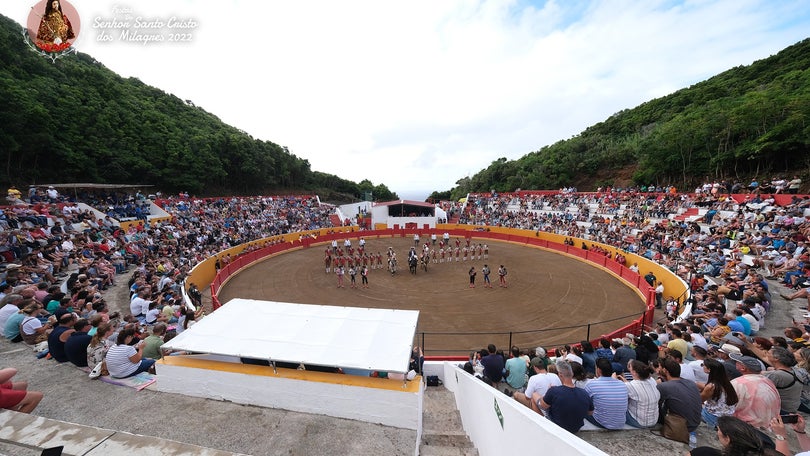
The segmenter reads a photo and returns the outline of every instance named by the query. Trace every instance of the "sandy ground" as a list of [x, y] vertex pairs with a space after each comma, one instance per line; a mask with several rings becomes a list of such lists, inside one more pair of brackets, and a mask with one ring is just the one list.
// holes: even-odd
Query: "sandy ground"
[[[423, 344], [427, 354], [465, 354], [491, 343], [507, 349], [511, 343], [522, 347], [553, 346], [565, 343], [577, 343], [589, 335], [593, 338], [638, 318], [643, 313], [644, 304], [636, 293], [608, 273], [579, 261], [539, 249], [503, 242], [489, 243], [489, 259], [448, 262], [430, 265], [427, 272], [420, 269], [414, 274], [401, 267], [413, 242], [410, 238], [367, 239], [367, 251], [384, 253], [390, 245], [396, 250], [401, 269], [393, 276], [385, 270], [370, 270], [368, 288], [351, 289], [347, 275], [345, 288], [338, 288], [335, 274], [327, 274], [323, 265], [325, 244], [284, 254], [266, 260], [231, 278], [220, 293], [220, 301], [224, 303], [236, 297], [288, 302], [381, 308], [413, 309], [420, 311], [417, 333], [427, 333]], [[508, 288], [499, 288], [497, 270], [501, 264], [506, 265]], [[481, 270], [486, 263], [491, 270], [492, 288], [485, 288]], [[468, 272], [471, 267], [477, 271], [476, 288], [470, 288]], [[592, 325], [589, 334], [588, 323], [614, 320], [609, 323]], [[422, 345], [422, 339], [418, 335], [416, 343]]]

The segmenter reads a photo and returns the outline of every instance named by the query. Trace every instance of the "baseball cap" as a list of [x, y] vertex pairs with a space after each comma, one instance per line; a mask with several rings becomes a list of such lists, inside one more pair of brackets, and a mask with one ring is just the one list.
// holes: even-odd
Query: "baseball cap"
[[530, 363], [532, 367], [539, 367], [543, 369], [547, 367], [545, 358], [535, 357], [533, 357]]
[[749, 370], [755, 372], [762, 372], [762, 365], [760, 361], [755, 358], [749, 356], [745, 356], [740, 354], [730, 354], [729, 357], [733, 360], [742, 364]]

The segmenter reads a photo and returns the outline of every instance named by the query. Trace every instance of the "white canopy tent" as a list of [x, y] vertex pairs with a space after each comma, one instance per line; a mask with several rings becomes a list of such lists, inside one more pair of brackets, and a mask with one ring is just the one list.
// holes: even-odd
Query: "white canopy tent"
[[408, 368], [419, 312], [411, 310], [377, 309], [288, 303], [237, 298], [232, 300], [164, 345], [167, 349], [325, 366], [404, 373]]

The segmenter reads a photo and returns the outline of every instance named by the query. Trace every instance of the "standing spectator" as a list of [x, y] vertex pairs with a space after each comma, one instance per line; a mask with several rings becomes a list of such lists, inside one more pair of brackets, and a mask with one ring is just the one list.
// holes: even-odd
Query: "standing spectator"
[[59, 194], [57, 190], [52, 186], [49, 186], [46, 192], [49, 202], [54, 203], [59, 201]]
[[655, 290], [656, 303], [655, 306], [656, 309], [661, 309], [663, 306], [663, 300], [664, 286], [662, 282], [658, 280]]
[[191, 300], [193, 305], [197, 308], [202, 307], [202, 295], [198, 288], [196, 284], [192, 283], [191, 282], [188, 290], [188, 294]]
[[591, 423], [601, 428], [612, 429], [621, 429], [625, 423], [628, 406], [628, 397], [627, 390], [620, 380], [612, 377], [613, 373], [611, 362], [604, 358], [599, 358], [596, 362], [596, 377], [586, 385], [585, 390], [590, 396], [593, 402], [593, 415], [586, 417]]

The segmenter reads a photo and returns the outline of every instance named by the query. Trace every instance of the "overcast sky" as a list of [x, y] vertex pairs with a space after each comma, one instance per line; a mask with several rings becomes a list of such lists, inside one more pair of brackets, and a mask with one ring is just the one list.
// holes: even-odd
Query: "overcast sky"
[[[749, 65], [807, 37], [810, 30], [810, 8], [806, 0], [654, 1], [471, 1], [233, 0], [67, 0], [78, 12], [81, 24], [75, 47], [124, 77], [133, 77], [194, 103], [256, 138], [272, 141], [309, 160], [314, 169], [359, 182], [362, 178], [384, 184], [404, 198], [423, 199], [433, 190], [450, 190], [460, 178], [476, 173], [500, 157], [514, 159], [571, 136], [621, 110], [670, 93], [738, 65]], [[25, 24], [37, 0], [1, 0], [0, 13]]]

